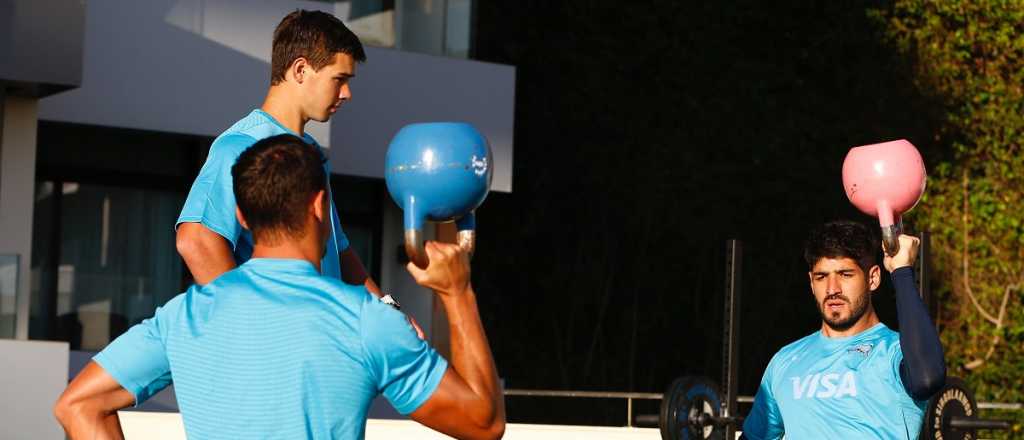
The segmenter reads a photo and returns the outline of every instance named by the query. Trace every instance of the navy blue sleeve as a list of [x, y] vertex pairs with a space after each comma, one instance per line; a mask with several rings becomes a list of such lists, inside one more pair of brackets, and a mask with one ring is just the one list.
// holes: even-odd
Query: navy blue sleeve
[[935, 326], [932, 322], [918, 292], [915, 282], [913, 269], [909, 267], [901, 267], [892, 272], [892, 280], [894, 285], [900, 334], [900, 342], [903, 358], [899, 367], [900, 377], [904, 387], [910, 396], [917, 400], [926, 400], [941, 389], [945, 384], [946, 369], [943, 350]]
[[768, 367], [755, 397], [753, 407], [743, 421], [741, 440], [773, 440], [784, 437], [785, 430], [782, 416], [771, 388], [771, 378], [769, 377], [771, 366]]

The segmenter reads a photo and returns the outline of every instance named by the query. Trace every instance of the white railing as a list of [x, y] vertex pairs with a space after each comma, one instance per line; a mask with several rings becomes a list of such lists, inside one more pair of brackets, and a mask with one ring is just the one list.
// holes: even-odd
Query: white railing
[[[625, 399], [627, 403], [627, 414], [626, 427], [633, 427], [636, 422], [633, 412], [633, 400], [662, 400], [663, 393], [617, 392], [554, 390], [507, 389], [505, 395], [510, 396], [554, 397], [573, 398]], [[1010, 410], [1014, 411], [1024, 409], [1024, 404], [1020, 403], [990, 402], [978, 402], [978, 409]], [[738, 403], [751, 404], [754, 400], [754, 396], [741, 395], [736, 397]]]

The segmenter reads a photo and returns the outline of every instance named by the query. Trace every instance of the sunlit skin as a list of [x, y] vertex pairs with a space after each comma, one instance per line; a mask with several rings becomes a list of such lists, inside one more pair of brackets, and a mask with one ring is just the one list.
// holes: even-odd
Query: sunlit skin
[[356, 72], [356, 64], [352, 56], [342, 53], [335, 53], [333, 62], [317, 70], [306, 58], [300, 57], [292, 62], [285, 74], [285, 80], [271, 86], [261, 109], [271, 115], [287, 128], [300, 135], [304, 133], [305, 122], [311, 121], [326, 122], [346, 102], [352, 98], [350, 83]]
[[873, 308], [870, 295], [879, 287], [881, 280], [881, 270], [878, 265], [874, 265], [866, 272], [851, 258], [826, 258], [820, 259], [808, 273], [812, 292], [822, 317], [822, 333], [828, 337], [843, 337], [855, 335], [871, 327], [880, 322]]

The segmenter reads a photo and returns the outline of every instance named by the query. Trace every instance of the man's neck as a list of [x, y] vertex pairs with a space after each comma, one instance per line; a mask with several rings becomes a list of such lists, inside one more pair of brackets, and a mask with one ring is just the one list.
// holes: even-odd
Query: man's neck
[[255, 244], [251, 258], [297, 259], [307, 261], [314, 265], [318, 273], [321, 269], [321, 264], [320, 257], [315, 254], [318, 254], [307, 246], [303, 246], [302, 244], [293, 242], [284, 242], [278, 245], [271, 246]]
[[880, 321], [872, 307], [854, 325], [847, 329], [843, 330], [834, 329], [828, 326], [828, 324], [823, 321], [821, 331], [824, 336], [830, 338], [838, 338], [854, 336], [871, 328], [878, 324]]
[[303, 115], [301, 110], [293, 103], [297, 100], [289, 96], [289, 91], [284, 89], [279, 86], [272, 86], [269, 90], [261, 109], [272, 117], [279, 123], [296, 134], [300, 137], [304, 135], [304, 127], [308, 119]]

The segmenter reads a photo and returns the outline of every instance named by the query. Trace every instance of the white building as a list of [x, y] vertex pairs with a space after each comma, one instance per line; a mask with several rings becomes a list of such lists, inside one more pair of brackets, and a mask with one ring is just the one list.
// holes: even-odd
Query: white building
[[[368, 61], [358, 67], [351, 100], [328, 122], [307, 128], [328, 149], [333, 169], [332, 183], [343, 226], [356, 250], [384, 290], [395, 295], [430, 335], [437, 324], [430, 294], [419, 290], [405, 272], [401, 253], [401, 213], [390, 199], [383, 184], [383, 160], [390, 137], [403, 125], [414, 122], [459, 120], [473, 123], [489, 140], [495, 157], [494, 191], [511, 192], [515, 68], [472, 60], [473, 0], [310, 1], [288, 0], [0, 0], [0, 339], [66, 341], [46, 347], [71, 347], [71, 374], [128, 327], [153, 314], [154, 308], [185, 289], [188, 271], [175, 251], [173, 226], [189, 188], [215, 136], [261, 103], [269, 81], [272, 30], [283, 16], [297, 8], [325, 10], [345, 20], [367, 44]], [[4, 360], [17, 363], [16, 343], [0, 346]], [[57, 396], [46, 395], [42, 424], [57, 430], [47, 407]], [[40, 375], [60, 362], [35, 361]], [[6, 396], [24, 396], [8, 386], [13, 379], [0, 384]], [[0, 423], [12, 415], [0, 401]], [[25, 388], [25, 393], [40, 394], [37, 388]], [[17, 423], [32, 426], [22, 415]]]

